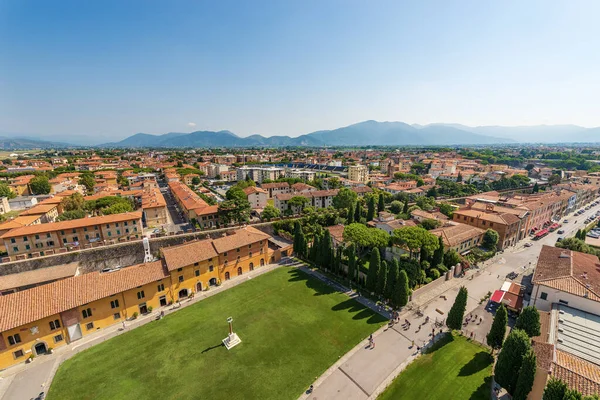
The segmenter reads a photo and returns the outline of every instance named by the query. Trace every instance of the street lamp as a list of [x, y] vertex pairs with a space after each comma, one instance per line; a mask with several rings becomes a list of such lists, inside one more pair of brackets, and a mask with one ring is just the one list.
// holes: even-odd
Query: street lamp
[[226, 348], [229, 350], [240, 343], [241, 343], [241, 340], [236, 333], [233, 332], [233, 328], [232, 326], [233, 318], [228, 316], [227, 320], [226, 320], [229, 326], [229, 333], [227, 337], [222, 341]]

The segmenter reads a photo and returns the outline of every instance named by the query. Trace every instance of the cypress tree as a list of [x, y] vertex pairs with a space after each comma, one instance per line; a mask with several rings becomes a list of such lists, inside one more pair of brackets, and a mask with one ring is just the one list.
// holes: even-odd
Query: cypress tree
[[441, 264], [443, 264], [444, 254], [444, 245], [442, 237], [440, 236], [438, 240], [438, 247], [435, 251], [432, 258], [431, 262], [431, 266], [436, 267]]
[[534, 382], [536, 371], [536, 355], [531, 347], [525, 355], [520, 369], [519, 369], [515, 392], [512, 400], [526, 400], [528, 395], [531, 391]]
[[313, 242], [311, 247], [310, 252], [309, 260], [314, 263], [317, 263], [318, 259], [319, 247], [319, 242], [320, 238], [318, 233], [315, 233], [313, 237]]
[[422, 247], [420, 250], [420, 257], [419, 259], [422, 265], [425, 260], [425, 262], [429, 262], [430, 260], [429, 254], [425, 247]]
[[351, 204], [348, 210], [347, 217], [347, 223], [348, 225], [354, 222], [354, 204]]
[[524, 308], [519, 316], [516, 321], [514, 328], [524, 330], [529, 337], [535, 337], [540, 335], [540, 317], [538, 312], [535, 306], [529, 306]]
[[307, 241], [305, 236], [302, 230], [300, 230], [298, 241], [298, 251], [296, 252], [300, 258], [305, 259], [307, 258]]
[[351, 281], [355, 280], [356, 276], [356, 256], [355, 247], [353, 243], [351, 243], [347, 249], [348, 267], [348, 279]]
[[400, 269], [398, 260], [394, 259], [391, 266], [389, 267], [386, 281], [386, 285], [384, 293], [384, 298], [390, 300], [393, 298], [394, 289], [395, 289], [399, 274]]
[[294, 224], [294, 239], [293, 244], [294, 250], [298, 255], [299, 253], [300, 243], [299, 243], [301, 228], [300, 224], [297, 220]]
[[371, 292], [375, 292], [377, 287], [377, 279], [380, 267], [381, 260], [379, 251], [377, 248], [373, 248], [371, 252], [369, 267], [367, 275], [366, 288]]
[[530, 339], [525, 331], [518, 329], [513, 329], [506, 339], [498, 356], [494, 372], [494, 377], [496, 382], [508, 391], [509, 394], [514, 395], [517, 384], [518, 372], [522, 365], [525, 354], [531, 349]]
[[454, 303], [452, 307], [447, 316], [446, 325], [451, 329], [456, 330], [460, 330], [462, 326], [463, 317], [466, 309], [468, 293], [466, 287], [462, 286], [459, 290]]
[[383, 193], [380, 193], [378, 197], [378, 204], [377, 211], [380, 212], [385, 211], [385, 206], [384, 197]]
[[324, 233], [320, 243], [320, 265], [328, 270], [332, 267], [333, 259], [331, 256], [332, 254], [332, 244], [331, 237], [330, 233], [328, 229], [324, 229]]
[[386, 289], [388, 270], [388, 265], [386, 261], [383, 261], [378, 272], [377, 282], [376, 293], [381, 296], [385, 296], [384, 295]]
[[392, 298], [392, 304], [396, 307], [404, 307], [408, 303], [409, 295], [408, 277], [405, 271], [401, 270], [398, 275], [394, 291]]
[[336, 273], [343, 276], [343, 272], [341, 267], [342, 257], [342, 248], [340, 245], [336, 250], [335, 254], [334, 271]]
[[491, 327], [489, 332], [486, 338], [488, 345], [493, 349], [497, 349], [501, 348], [503, 343], [506, 332], [507, 318], [508, 318], [507, 313], [505, 306], [502, 303], [497, 310]]
[[355, 206], [355, 210], [354, 219], [355, 222], [360, 222], [362, 215], [362, 207], [360, 203], [361, 202], [357, 202]]
[[372, 221], [375, 217], [375, 208], [376, 206], [375, 201], [375, 197], [373, 196], [372, 195], [369, 199], [368, 205], [368, 209], [366, 218], [367, 222], [370, 221]]
[[566, 396], [569, 391], [566, 383], [559, 379], [551, 377], [548, 381], [543, 394], [543, 400], [565, 400]]
[[404, 204], [403, 213], [404, 214], [408, 214], [409, 205], [408, 198]]

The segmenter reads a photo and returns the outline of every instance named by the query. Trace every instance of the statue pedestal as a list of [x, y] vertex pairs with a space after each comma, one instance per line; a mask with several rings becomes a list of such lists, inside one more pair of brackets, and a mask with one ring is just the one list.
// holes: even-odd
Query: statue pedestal
[[226, 348], [229, 350], [234, 347], [240, 343], [241, 343], [241, 340], [236, 333], [231, 333], [222, 341]]

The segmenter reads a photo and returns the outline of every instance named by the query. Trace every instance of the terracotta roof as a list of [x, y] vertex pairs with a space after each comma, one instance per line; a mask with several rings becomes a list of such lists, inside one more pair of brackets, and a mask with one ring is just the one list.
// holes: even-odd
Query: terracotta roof
[[550, 312], [542, 311], [538, 310], [540, 317], [540, 335], [532, 338], [533, 342], [542, 342], [546, 343], [549, 342], [549, 333], [551, 322], [551, 316]]
[[316, 190], [316, 188], [312, 186], [301, 182], [297, 182], [291, 186], [293, 190], [298, 191]]
[[55, 280], [74, 276], [77, 272], [78, 264], [77, 262], [67, 264], [44, 268], [8, 275], [0, 276], [0, 290], [5, 290], [43, 283]]
[[341, 243], [344, 241], [343, 237], [344, 225], [340, 224], [332, 226], [330, 226], [325, 229], [328, 229], [332, 238], [339, 243]]
[[252, 186], [250, 186], [244, 189], [243, 190], [246, 195], [249, 195], [255, 193], [268, 193], [267, 191], [261, 188]]
[[465, 209], [455, 210], [454, 213], [455, 215], [471, 217], [476, 218], [487, 221], [506, 225], [510, 225], [518, 223], [520, 221], [519, 217], [509, 213], [504, 213], [486, 212], [481, 210]]
[[94, 272], [61, 280], [26, 290], [6, 295], [0, 297], [0, 333], [74, 308], [142, 285], [160, 280], [169, 276], [160, 261], [150, 263], [128, 267], [114, 272], [106, 273]]
[[238, 230], [234, 231], [234, 234], [215, 239], [213, 243], [215, 249], [219, 254], [257, 242], [268, 239], [269, 235], [250, 226], [247, 226]]
[[63, 230], [79, 228], [96, 225], [141, 219], [141, 212], [129, 212], [117, 214], [86, 218], [41, 224], [26, 226], [19, 228], [13, 229], [1, 236], [3, 239], [20, 236], [57, 231], [58, 230]]
[[142, 209], [156, 208], [161, 207], [166, 207], [166, 202], [164, 197], [158, 188], [153, 188], [149, 189], [143, 190], [142, 197]]
[[482, 229], [465, 224], [459, 223], [457, 224], [439, 228], [429, 231], [436, 236], [441, 236], [445, 246], [452, 247], [459, 245], [465, 241], [474, 238], [481, 236], [486, 232]]
[[180, 202], [186, 210], [191, 210], [203, 208], [209, 205], [186, 185], [178, 181], [172, 181], [168, 183], [168, 184], [174, 196], [178, 198]]
[[588, 298], [596, 301], [600, 301], [600, 260], [596, 256], [564, 249], [548, 246], [543, 246], [534, 272], [533, 283], [542, 285], [579, 296]]
[[557, 349], [556, 352], [556, 359], [552, 367], [552, 376], [562, 380], [572, 389], [576, 389], [585, 396], [600, 393], [600, 367], [597, 365], [582, 359], [571, 354]]
[[23, 216], [32, 215], [38, 215], [45, 214], [57, 208], [57, 204], [38, 204], [22, 212], [22, 213], [19, 214]]
[[6, 221], [0, 224], [0, 230], [12, 229], [30, 225], [31, 224], [41, 218], [40, 215], [29, 215], [27, 216], [19, 216], [11, 220]]
[[553, 362], [554, 352], [554, 344], [533, 340], [532, 346], [536, 356], [536, 362], [537, 366], [545, 371], [550, 371]]
[[218, 256], [211, 239], [206, 239], [187, 243], [182, 245], [170, 247], [164, 247], [161, 249], [167, 266], [168, 271], [174, 270], [199, 262], [213, 258]]
[[273, 183], [269, 183], [261, 184], [261, 187], [264, 189], [283, 188], [289, 188], [289, 183], [287, 182], [271, 182]]

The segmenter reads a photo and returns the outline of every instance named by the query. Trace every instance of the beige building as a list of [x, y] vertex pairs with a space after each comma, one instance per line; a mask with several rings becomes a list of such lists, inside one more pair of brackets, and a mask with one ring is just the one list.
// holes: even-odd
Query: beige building
[[148, 188], [143, 191], [142, 198], [143, 221], [147, 227], [152, 227], [167, 224], [167, 205], [163, 195], [158, 188]]
[[243, 190], [247, 196], [247, 198], [250, 203], [252, 209], [264, 209], [267, 204], [267, 200], [268, 194], [266, 190], [258, 187], [251, 187], [246, 188]]
[[367, 183], [369, 180], [369, 174], [368, 167], [363, 165], [352, 165], [348, 167], [348, 178], [349, 180], [363, 183]]

